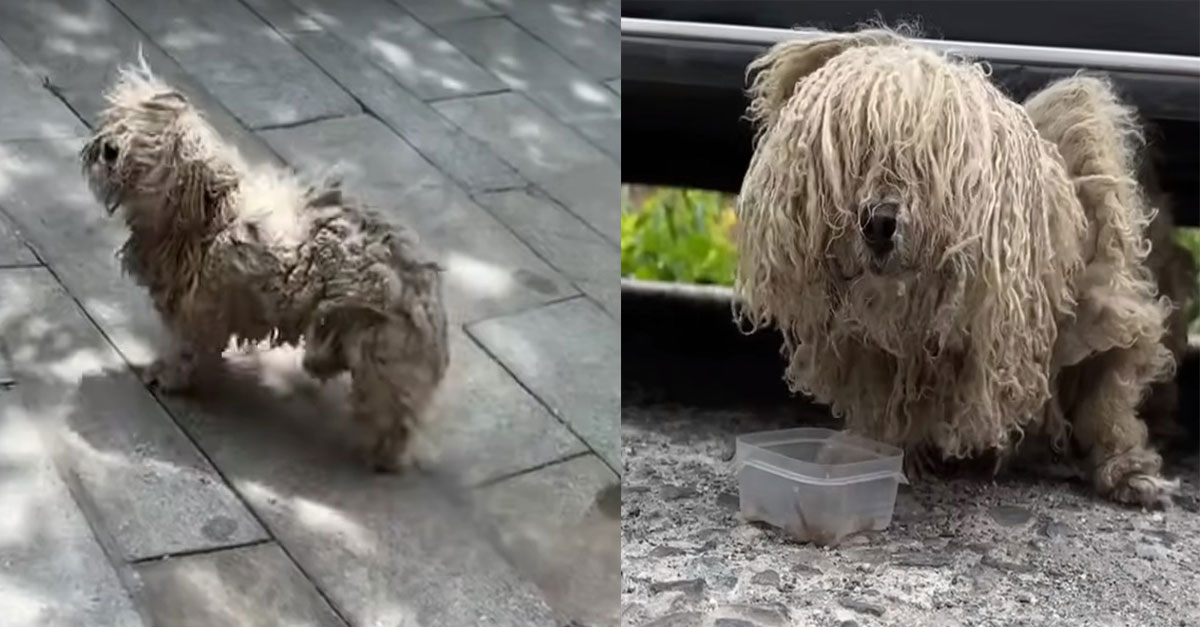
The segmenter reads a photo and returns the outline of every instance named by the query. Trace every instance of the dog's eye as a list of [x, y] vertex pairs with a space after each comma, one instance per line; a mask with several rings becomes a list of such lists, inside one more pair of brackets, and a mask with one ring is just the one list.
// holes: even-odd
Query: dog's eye
[[102, 156], [106, 162], [111, 163], [117, 159], [118, 155], [118, 150], [115, 145], [109, 142], [105, 142], [102, 151]]

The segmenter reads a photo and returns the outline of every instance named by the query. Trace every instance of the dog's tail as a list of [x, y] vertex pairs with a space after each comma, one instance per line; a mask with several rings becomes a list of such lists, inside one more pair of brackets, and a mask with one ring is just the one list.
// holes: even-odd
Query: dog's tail
[[748, 91], [751, 102], [748, 109], [748, 118], [761, 130], [768, 128], [774, 123], [780, 111], [790, 99], [801, 80], [819, 69], [832, 58], [851, 48], [884, 45], [903, 45], [907, 39], [898, 32], [881, 27], [877, 27], [853, 33], [826, 33], [818, 31], [802, 31], [805, 38], [778, 43], [747, 66], [747, 78], [753, 76]]

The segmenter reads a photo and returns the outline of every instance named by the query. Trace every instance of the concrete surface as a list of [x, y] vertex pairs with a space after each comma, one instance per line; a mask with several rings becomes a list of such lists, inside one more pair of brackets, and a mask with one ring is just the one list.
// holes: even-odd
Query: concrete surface
[[793, 542], [771, 528], [740, 521], [732, 455], [735, 435], [802, 424], [831, 424], [826, 417], [790, 407], [735, 411], [696, 410], [684, 407], [624, 406], [622, 432], [626, 469], [623, 484], [623, 560], [622, 617], [624, 625], [687, 626], [823, 626], [930, 625], [934, 626], [1189, 625], [1200, 623], [1200, 598], [1194, 594], [1194, 582], [1200, 569], [1200, 460], [1195, 455], [1175, 462], [1167, 472], [1182, 478], [1182, 493], [1168, 511], [1149, 512], [1120, 507], [1098, 499], [1080, 482], [1031, 476], [926, 478], [900, 491], [892, 524], [887, 531], [853, 537], [838, 547], [823, 549]]
[[263, 543], [222, 551], [149, 561], [137, 565], [143, 594], [149, 605], [149, 615], [154, 624], [175, 627], [239, 627], [247, 625], [283, 624], [299, 627], [340, 627], [343, 623], [276, 543]]
[[[528, 46], [538, 16], [481, 0], [426, 1], [222, 0], [214, 4], [133, 0], [0, 2], [0, 348], [1, 407], [4, 446], [24, 446], [34, 424], [41, 443], [4, 459], [0, 511], [37, 513], [36, 528], [21, 514], [0, 527], [0, 607], [13, 625], [290, 624], [376, 626], [615, 624], [617, 607], [594, 586], [614, 581], [619, 554], [614, 505], [619, 359], [619, 293], [586, 267], [616, 253], [619, 162], [578, 129], [544, 111], [438, 32], [466, 19], [508, 20], [526, 33], [491, 49], [548, 72], [562, 71], [600, 85], [616, 76], [579, 74], [589, 52], [568, 36]], [[413, 226], [447, 268], [454, 362], [433, 425], [421, 436], [419, 469], [399, 477], [367, 473], [350, 440], [344, 378], [319, 386], [300, 371], [296, 350], [232, 352], [223, 367], [203, 374], [196, 395], [156, 396], [141, 385], [134, 370], [161, 354], [165, 333], [143, 290], [122, 274], [114, 256], [126, 233], [92, 198], [79, 174], [77, 152], [119, 65], [133, 61], [139, 45], [155, 72], [183, 91], [250, 161], [284, 163], [310, 173], [341, 165], [349, 191], [381, 209], [386, 218]], [[499, 96], [486, 127], [441, 109]], [[594, 13], [615, 32], [617, 5], [580, 2], [577, 10]], [[475, 322], [504, 332], [487, 349], [465, 329]], [[573, 406], [547, 384], [588, 391], [584, 404]], [[559, 239], [578, 234], [589, 242], [573, 251]], [[541, 76], [539, 85], [565, 85], [564, 77]], [[533, 347], [528, 355], [499, 356], [519, 346]], [[553, 378], [529, 367], [552, 364]], [[552, 229], [534, 229], [527, 212]]]

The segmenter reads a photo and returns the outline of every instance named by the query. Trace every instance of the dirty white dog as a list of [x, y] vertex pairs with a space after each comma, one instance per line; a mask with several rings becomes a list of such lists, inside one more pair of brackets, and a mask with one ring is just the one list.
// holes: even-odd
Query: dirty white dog
[[183, 95], [154, 77], [144, 62], [124, 70], [109, 93], [95, 133], [81, 151], [83, 169], [92, 190], [111, 214], [119, 209], [130, 234], [120, 253], [124, 269], [150, 290], [155, 306], [178, 345], [169, 358], [154, 363], [148, 371], [151, 382], [168, 391], [188, 388], [197, 365], [219, 358], [229, 343], [304, 344], [303, 368], [321, 380], [348, 370], [351, 376], [353, 413], [372, 465], [379, 470], [397, 470], [410, 461], [409, 439], [421, 421], [448, 366], [447, 319], [442, 303], [440, 269], [419, 250], [416, 236], [408, 229], [392, 227], [343, 195], [336, 183], [305, 187], [289, 171], [247, 167], [234, 147], [228, 146]]
[[[890, 30], [876, 29], [779, 44], [752, 64], [751, 113], [759, 132], [739, 200], [738, 318], [750, 329], [776, 325], [785, 337], [788, 385], [830, 405], [851, 430], [904, 447], [915, 460], [1009, 459], [1021, 440], [1037, 439], [1060, 452], [1080, 451], [1095, 489], [1112, 500], [1136, 504], [1160, 503], [1178, 485], [1161, 477], [1161, 458], [1149, 444], [1139, 407], [1152, 384], [1170, 386], [1175, 358], [1164, 339], [1174, 306], [1160, 291], [1151, 267], [1186, 274], [1192, 269], [1147, 259], [1152, 247], [1170, 247], [1169, 209], [1156, 213], [1136, 180], [1142, 138], [1132, 110], [1120, 103], [1107, 81], [1082, 75], [1055, 82], [1020, 106], [991, 85], [984, 67], [935, 53]], [[1163, 280], [1162, 284], [1191, 290], [1192, 281]]]

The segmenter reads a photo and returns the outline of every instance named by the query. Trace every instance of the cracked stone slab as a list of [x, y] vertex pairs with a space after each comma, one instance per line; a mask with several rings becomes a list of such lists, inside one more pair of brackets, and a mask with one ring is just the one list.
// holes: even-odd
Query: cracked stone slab
[[374, 64], [354, 46], [338, 38], [283, 0], [247, 0], [248, 4], [280, 31], [299, 49], [311, 58], [373, 113], [443, 172], [471, 191], [521, 186], [525, 182], [515, 170], [479, 142], [456, 127], [421, 100], [397, 84], [393, 78]]
[[503, 84], [466, 55], [399, 7], [385, 0], [359, 0], [349, 3], [338, 0], [294, 0], [293, 4], [304, 11], [316, 22], [347, 42], [356, 46], [379, 67], [396, 79], [399, 83], [422, 100], [442, 99], [495, 91], [504, 88]]
[[452, 332], [450, 368], [434, 410], [436, 418], [431, 421], [430, 437], [439, 452], [438, 467], [459, 477], [460, 481], [470, 485], [548, 463], [561, 458], [586, 451], [586, 447], [497, 363], [462, 332]]
[[[53, 457], [43, 444], [36, 416], [27, 412], [21, 399], [21, 387], [0, 386], [0, 481], [0, 500], [4, 513], [4, 522], [0, 527], [0, 605], [4, 609], [4, 624], [13, 627], [40, 627], [46, 625], [110, 625], [114, 627], [139, 627], [144, 624], [118, 574], [94, 536], [86, 518], [56, 470]], [[0, 271], [0, 286], [8, 272], [26, 273], [25, 269]], [[4, 357], [0, 354], [0, 380], [4, 377]]]
[[473, 496], [476, 507], [495, 523], [502, 550], [517, 567], [541, 587], [551, 605], [581, 625], [619, 625], [620, 565], [620, 482], [616, 474], [594, 455], [586, 455], [524, 474], [476, 490]]
[[155, 74], [182, 92], [202, 110], [213, 126], [253, 162], [275, 162], [279, 159], [231, 113], [201, 86], [151, 40], [140, 33], [121, 12], [108, 3], [94, 0], [42, 0], [38, 2], [0, 2], [0, 39], [38, 75], [47, 79], [57, 93], [90, 125], [94, 125], [98, 114], [104, 106], [103, 92], [115, 81], [119, 66], [135, 61], [139, 45]]
[[77, 479], [100, 518], [97, 522], [111, 535], [123, 559], [134, 560], [172, 553], [214, 548], [263, 539], [264, 531], [201, 454], [144, 387], [96, 327], [84, 315], [47, 269], [35, 268], [0, 272], [0, 330], [15, 370], [27, 413], [45, 429], [48, 447], [66, 473]]
[[493, 0], [493, 4], [498, 7], [513, 21], [553, 47], [557, 52], [594, 77], [608, 79], [619, 75], [621, 67], [620, 32], [611, 22], [607, 11], [596, 3], [574, 2], [545, 2], [541, 0]]
[[[569, 124], [586, 121], [617, 118], [620, 113], [620, 99], [590, 76], [561, 57], [551, 48], [505, 18], [489, 18], [441, 25], [438, 29], [450, 42], [493, 73], [509, 88], [525, 94], [557, 118]], [[615, 54], [619, 54], [619, 47], [614, 47]], [[541, 11], [548, 11], [543, 3]]]
[[621, 93], [621, 79], [615, 79], [606, 82], [606, 85], [619, 96]]
[[471, 334], [614, 468], [620, 468], [619, 434], [620, 414], [620, 326], [594, 303], [586, 299], [572, 299], [513, 315], [486, 320], [468, 327]]
[[620, 168], [612, 159], [568, 127], [541, 110], [521, 94], [508, 93], [482, 96], [437, 103], [433, 106], [461, 128], [482, 141], [526, 177], [611, 242], [619, 244]]
[[298, 627], [345, 627], [313, 585], [274, 542], [255, 545], [141, 563], [136, 567], [153, 624], [177, 627], [202, 627], [252, 625], [286, 625]]
[[296, 128], [266, 131], [261, 134], [284, 158], [303, 171], [318, 172], [333, 168], [344, 175], [346, 193], [366, 200], [385, 216], [414, 228], [429, 250], [446, 266], [445, 290], [450, 318], [455, 322], [474, 320], [519, 310], [578, 293], [562, 276], [540, 259], [497, 220], [473, 202], [468, 195], [375, 118], [359, 117], [327, 121]]
[[611, 243], [603, 239], [578, 218], [548, 199], [524, 190], [512, 190], [477, 195], [476, 200], [516, 232], [518, 237], [615, 316], [619, 317], [619, 297], [614, 302], [612, 290], [617, 290], [619, 296], [619, 283], [612, 279], [620, 273], [619, 250]]
[[0, 216], [0, 268], [8, 266], [34, 265], [38, 263], [37, 258], [3, 216]]
[[360, 109], [353, 99], [284, 39], [237, 0], [215, 0], [199, 4], [185, 0], [115, 0], [115, 4], [233, 113], [242, 123], [251, 128], [292, 124], [311, 119], [359, 113]]
[[278, 350], [231, 356], [221, 370], [205, 373], [198, 385], [221, 393], [167, 398], [167, 404], [254, 509], [282, 545], [351, 625], [420, 625], [424, 627], [453, 627], [478, 624], [519, 627], [560, 625], [534, 585], [525, 580], [488, 542], [484, 533], [472, 523], [455, 479], [417, 470], [393, 475], [374, 474], [352, 448], [344, 380], [321, 386], [303, 374], [298, 353]]
[[86, 136], [88, 131], [79, 121], [72, 112], [39, 83], [37, 77], [22, 64], [4, 44], [0, 43], [0, 90], [0, 141], [26, 139]]

